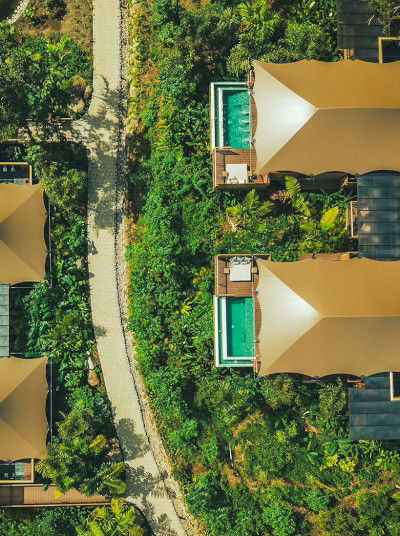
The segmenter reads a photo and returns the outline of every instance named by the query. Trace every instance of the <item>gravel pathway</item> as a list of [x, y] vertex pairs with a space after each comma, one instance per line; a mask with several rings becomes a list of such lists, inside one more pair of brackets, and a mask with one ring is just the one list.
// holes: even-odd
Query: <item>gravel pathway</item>
[[156, 535], [182, 535], [190, 533], [182, 524], [185, 512], [178, 516], [175, 504], [178, 492], [171, 490], [168, 474], [161, 471], [149, 442], [149, 431], [146, 427], [143, 414], [142, 385], [137, 385], [138, 373], [129, 360], [129, 352], [133, 352], [124, 329], [124, 291], [123, 228], [122, 207], [124, 188], [123, 178], [124, 154], [123, 124], [125, 95], [123, 68], [125, 33], [122, 27], [121, 6], [119, 0], [94, 0], [94, 52], [94, 69], [93, 96], [87, 117], [73, 124], [74, 138], [86, 145], [89, 157], [88, 232], [89, 247], [88, 258], [92, 314], [97, 346], [108, 395], [112, 405], [115, 423], [127, 466], [127, 500], [138, 506], [143, 512]]

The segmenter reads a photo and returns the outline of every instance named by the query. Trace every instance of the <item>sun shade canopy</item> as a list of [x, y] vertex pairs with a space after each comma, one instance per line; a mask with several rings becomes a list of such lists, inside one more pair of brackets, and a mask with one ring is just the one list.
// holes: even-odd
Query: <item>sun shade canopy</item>
[[362, 259], [339, 261], [326, 260], [318, 258], [295, 262], [270, 262], [258, 259], [259, 272], [258, 297], [260, 303], [262, 318], [260, 335], [261, 375], [286, 372], [317, 376], [342, 373], [361, 376], [399, 369], [400, 327], [400, 261], [386, 262]]
[[9, 358], [1, 358], [0, 363], [0, 460], [15, 460], [27, 458], [45, 458], [47, 429], [46, 410], [47, 385], [46, 374], [46, 368], [47, 358], [31, 359]]
[[44, 236], [44, 229], [46, 214], [43, 198], [43, 188], [39, 185], [0, 184], [0, 283], [13, 284], [23, 282], [43, 281], [45, 273], [46, 247]]
[[257, 160], [257, 173], [265, 174], [282, 171], [290, 171], [311, 175], [332, 171], [337, 171], [355, 174], [378, 170], [400, 170], [400, 93], [398, 83], [400, 76], [400, 62], [381, 64], [358, 61], [324, 62], [303, 60], [295, 63], [275, 64], [254, 61], [255, 81], [253, 94], [257, 110], [257, 129], [255, 135], [255, 144]]

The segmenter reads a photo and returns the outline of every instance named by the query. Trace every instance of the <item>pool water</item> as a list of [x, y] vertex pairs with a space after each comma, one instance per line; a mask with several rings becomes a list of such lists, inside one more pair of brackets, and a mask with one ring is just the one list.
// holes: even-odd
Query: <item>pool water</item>
[[237, 298], [231, 297], [226, 300], [226, 323], [227, 345], [227, 355], [230, 357], [254, 357], [254, 323], [253, 298]]
[[223, 94], [222, 98], [223, 106], [223, 145], [231, 147], [235, 149], [245, 149], [250, 147], [251, 135], [250, 99], [250, 98], [247, 90], [239, 89], [223, 89]]

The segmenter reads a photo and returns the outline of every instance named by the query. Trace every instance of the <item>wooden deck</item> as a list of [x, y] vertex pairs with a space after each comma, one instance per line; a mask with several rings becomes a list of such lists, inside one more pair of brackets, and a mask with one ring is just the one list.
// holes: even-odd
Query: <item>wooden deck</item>
[[111, 501], [108, 497], [100, 495], [96, 495], [89, 497], [83, 495], [73, 488], [59, 497], [55, 495], [55, 486], [51, 486], [45, 491], [42, 484], [0, 484], [0, 507], [27, 507], [50, 506], [65, 506], [96, 505], [107, 504]]

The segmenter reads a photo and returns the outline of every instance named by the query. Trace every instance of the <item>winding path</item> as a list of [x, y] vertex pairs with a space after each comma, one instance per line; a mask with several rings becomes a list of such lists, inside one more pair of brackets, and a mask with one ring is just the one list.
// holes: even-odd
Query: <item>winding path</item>
[[123, 231], [122, 207], [124, 187], [121, 169], [124, 159], [123, 143], [124, 91], [123, 81], [124, 49], [124, 36], [120, 0], [93, 0], [94, 8], [93, 34], [94, 44], [94, 69], [93, 96], [87, 117], [73, 124], [74, 138], [87, 146], [89, 160], [88, 231], [89, 248], [88, 259], [92, 315], [98, 351], [108, 395], [112, 405], [115, 423], [127, 467], [127, 500], [135, 504], [143, 511], [156, 535], [183, 535], [188, 533], [176, 511], [168, 481], [168, 476], [161, 473], [150, 444], [143, 413], [144, 402], [140, 397], [137, 372], [129, 361], [130, 350], [124, 329], [124, 305], [120, 303], [124, 292]]

